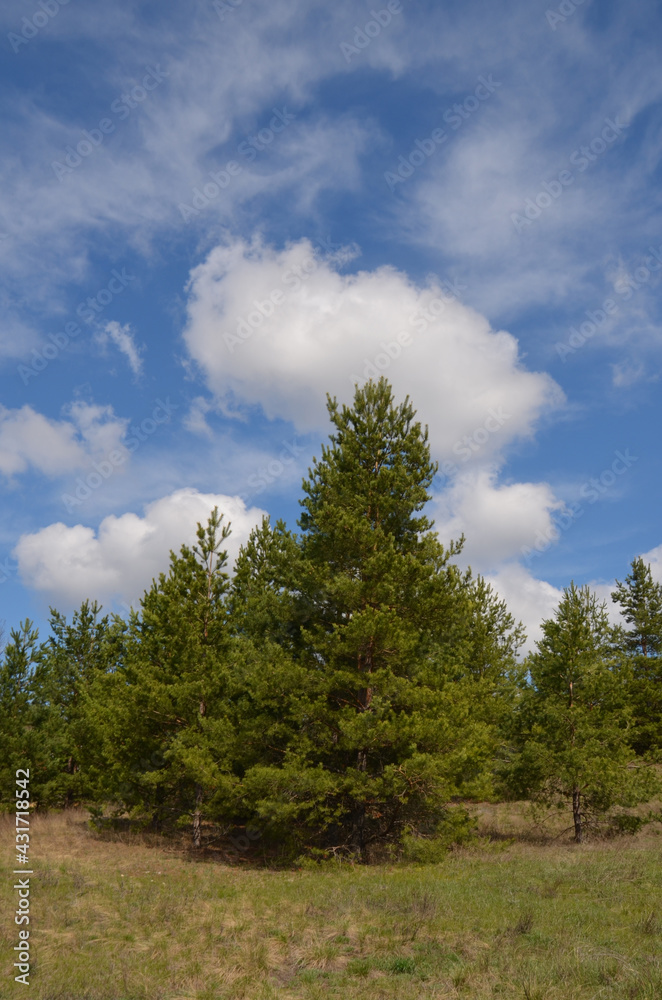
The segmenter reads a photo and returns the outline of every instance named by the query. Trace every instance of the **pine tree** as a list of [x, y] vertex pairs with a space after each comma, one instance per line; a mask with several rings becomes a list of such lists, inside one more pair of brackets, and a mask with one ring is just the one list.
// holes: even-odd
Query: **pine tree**
[[[473, 724], [466, 691], [449, 679], [442, 663], [455, 635], [462, 634], [469, 604], [462, 576], [450, 560], [461, 546], [442, 547], [423, 511], [436, 466], [430, 457], [427, 430], [422, 429], [408, 400], [397, 406], [386, 380], [357, 389], [351, 409], [329, 398], [328, 409], [335, 430], [304, 484], [299, 591], [309, 623], [301, 628], [300, 664], [307, 670], [279, 712], [292, 723], [279, 732], [271, 746], [280, 759], [251, 767], [241, 782], [263, 818], [297, 829], [305, 843], [353, 850], [360, 857], [371, 843], [397, 838], [406, 827], [428, 821], [440, 811], [474, 761], [484, 755], [484, 734]], [[282, 667], [285, 676], [293, 671], [292, 664]], [[278, 728], [272, 714], [270, 733]]]
[[640, 755], [662, 750], [662, 585], [653, 580], [650, 567], [639, 557], [633, 560], [630, 572], [623, 583], [616, 581], [616, 587], [611, 595], [613, 601], [619, 605], [627, 626], [615, 629], [615, 642], [622, 658], [622, 668], [627, 675], [631, 703], [634, 717], [632, 744]]
[[613, 601], [620, 605], [623, 617], [630, 628], [622, 630], [621, 637], [624, 648], [630, 653], [640, 655], [645, 658], [659, 656], [662, 651], [662, 585], [653, 581], [650, 565], [645, 564], [641, 556], [632, 560], [631, 569], [623, 584], [617, 580], [615, 589], [611, 595]]
[[260, 525], [253, 529], [247, 541], [241, 548], [235, 564], [229, 606], [232, 632], [236, 635], [248, 638], [255, 644], [271, 642], [295, 655], [301, 650], [301, 629], [311, 614], [304, 597], [303, 576], [308, 572], [297, 539], [281, 519], [272, 527], [269, 518], [265, 517]]
[[97, 675], [106, 672], [117, 659], [123, 627], [116, 621], [112, 624], [108, 616], [101, 616], [101, 607], [95, 602], [84, 601], [69, 623], [64, 615], [51, 608], [49, 637], [38, 650], [33, 679], [33, 711], [41, 745], [40, 800], [43, 806], [65, 806], [88, 799], [94, 794], [91, 764], [96, 754], [95, 741], [88, 723], [87, 709], [90, 690]]
[[233, 738], [225, 706], [227, 679], [227, 553], [221, 548], [231, 528], [222, 524], [222, 517], [215, 508], [206, 526], [198, 525], [196, 546], [182, 546], [179, 556], [171, 553], [169, 575], [161, 574], [141, 601], [140, 612], [131, 614], [124, 661], [119, 668], [101, 678], [94, 692], [94, 722], [106, 764], [106, 793], [115, 797], [121, 810], [128, 808], [134, 816], [148, 817], [154, 827], [171, 826], [182, 820], [191, 824], [193, 846], [201, 847], [203, 819], [211, 799], [232, 784], [226, 764]]
[[633, 805], [650, 797], [655, 783], [651, 770], [638, 764], [629, 744], [630, 717], [624, 688], [614, 668], [610, 629], [605, 607], [587, 587], [577, 588], [573, 583], [565, 590], [555, 617], [542, 623], [543, 635], [527, 664], [530, 672], [530, 686], [517, 711], [517, 748], [505, 770], [512, 790], [549, 804], [571, 804], [575, 841], [582, 842], [588, 825], [617, 805]]
[[493, 796], [493, 762], [508, 732], [513, 712], [519, 699], [525, 672], [518, 653], [525, 641], [524, 628], [509, 612], [505, 601], [499, 598], [482, 576], [473, 579], [469, 571], [464, 578], [469, 600], [468, 612], [464, 622], [465, 633], [462, 639], [455, 638], [454, 670], [457, 682], [464, 687], [474, 724], [484, 727], [486, 752], [483, 762], [476, 761], [473, 782], [466, 775], [463, 783], [467, 794], [483, 798]]
[[0, 802], [11, 805], [14, 801], [15, 773], [18, 768], [30, 770], [32, 800], [40, 800], [39, 761], [37, 751], [39, 744], [35, 730], [35, 715], [32, 704], [32, 681], [38, 641], [38, 634], [30, 620], [26, 619], [19, 628], [11, 630], [9, 643], [5, 647], [0, 664], [0, 756]]

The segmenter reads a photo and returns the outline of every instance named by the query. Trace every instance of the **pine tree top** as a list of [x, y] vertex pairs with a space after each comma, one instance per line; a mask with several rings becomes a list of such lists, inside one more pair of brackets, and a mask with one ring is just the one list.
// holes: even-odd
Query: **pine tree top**
[[622, 632], [625, 648], [632, 653], [638, 653], [644, 656], [658, 655], [662, 650], [662, 585], [653, 580], [650, 565], [645, 564], [640, 556], [632, 561], [630, 572], [624, 582], [616, 581], [616, 587], [611, 595], [613, 600], [620, 605], [622, 616], [631, 628]]
[[437, 470], [437, 464], [431, 460], [427, 427], [422, 428], [408, 397], [400, 404], [395, 404], [391, 384], [383, 377], [377, 382], [369, 381], [364, 387], [356, 387], [353, 406], [340, 406], [335, 398], [328, 397], [327, 409], [335, 431], [330, 436], [330, 444], [323, 446], [321, 459], [315, 459], [308, 479], [303, 481], [304, 499], [300, 501], [304, 511], [298, 523], [307, 536], [335, 534], [341, 529], [351, 536], [361, 529], [388, 537], [402, 550], [409, 548], [421, 534], [431, 529], [432, 522], [419, 513], [431, 497], [428, 491]]

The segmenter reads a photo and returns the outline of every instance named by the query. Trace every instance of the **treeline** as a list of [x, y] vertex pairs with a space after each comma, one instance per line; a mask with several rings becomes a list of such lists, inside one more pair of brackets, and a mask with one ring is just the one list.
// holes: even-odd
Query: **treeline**
[[171, 554], [169, 571], [154, 582], [128, 620], [103, 614], [97, 605], [85, 602], [70, 620], [52, 611], [50, 636], [42, 643], [28, 620], [11, 634], [0, 665], [0, 792], [5, 808], [13, 801], [15, 769], [30, 767], [32, 799], [38, 809], [84, 804], [98, 817], [128, 817], [160, 832], [188, 827], [195, 847], [203, 846], [213, 831], [247, 830], [285, 857], [343, 852], [366, 859], [387, 845], [444, 841], [467, 825], [454, 800], [523, 796], [567, 808], [578, 841], [598, 822], [634, 827], [638, 820], [622, 810], [648, 800], [659, 790], [656, 772], [662, 741], [662, 589], [640, 558], [614, 593], [626, 625], [611, 628], [604, 608], [588, 589], [569, 585], [535, 652], [522, 661], [523, 630], [485, 581], [455, 564], [463, 540], [443, 546], [424, 512], [435, 471], [427, 438], [409, 401], [397, 405], [385, 379], [356, 391], [352, 408], [328, 401], [333, 433], [304, 481], [298, 534], [265, 519], [242, 548], [230, 578], [224, 546], [230, 529], [216, 509], [198, 530], [196, 545]]

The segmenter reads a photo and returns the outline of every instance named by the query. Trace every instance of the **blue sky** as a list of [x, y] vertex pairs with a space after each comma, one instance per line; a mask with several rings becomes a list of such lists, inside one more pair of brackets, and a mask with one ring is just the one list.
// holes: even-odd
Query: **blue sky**
[[42, 624], [50, 603], [68, 612], [88, 595], [119, 611], [134, 601], [216, 503], [233, 523], [231, 556], [265, 511], [296, 526], [300, 481], [328, 430], [324, 393], [350, 401], [354, 382], [383, 371], [400, 397], [409, 393], [426, 423], [439, 468], [431, 508], [443, 540], [466, 533], [465, 560], [494, 583], [533, 637], [570, 579], [593, 584], [603, 597], [642, 553], [662, 580], [662, 529], [659, 518], [661, 187], [660, 7], [654, 3], [465, 3], [257, 0], [175, 3], [6, 0], [0, 13], [4, 180], [0, 189], [0, 344], [1, 616], [9, 627], [28, 615]]

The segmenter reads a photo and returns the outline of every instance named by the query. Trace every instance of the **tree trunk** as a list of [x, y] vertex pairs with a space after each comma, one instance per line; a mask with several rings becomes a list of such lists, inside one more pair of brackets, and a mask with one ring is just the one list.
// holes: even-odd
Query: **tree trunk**
[[[374, 638], [372, 635], [369, 640], [364, 654], [359, 653], [357, 665], [359, 674], [364, 673], [369, 676], [372, 673], [374, 648]], [[372, 701], [373, 691], [369, 685], [364, 688], [360, 688], [358, 694], [359, 710], [363, 712], [369, 709]], [[369, 684], [369, 678], [366, 676], [366, 685]]]
[[[365, 815], [366, 811], [365, 802], [357, 803], [353, 816], [352, 846], [358, 857], [362, 859], [364, 847], [365, 825]], [[365, 772], [367, 768], [367, 752], [364, 748], [357, 752], [357, 769], [361, 772]]]
[[361, 861], [363, 857], [365, 832], [365, 815], [366, 809], [364, 803], [359, 803], [354, 813], [353, 819], [352, 846], [355, 853]]
[[[69, 756], [66, 766], [66, 773], [69, 775], [73, 775], [77, 770], [76, 764], [73, 756]], [[67, 790], [66, 795], [65, 804], [66, 808], [71, 808], [74, 803], [74, 794], [73, 790], [70, 786]]]
[[[352, 842], [354, 849], [359, 858], [363, 857], [365, 833], [365, 818], [366, 808], [364, 803], [359, 803], [354, 813]], [[372, 670], [374, 643], [374, 637], [370, 637], [364, 658], [359, 653], [358, 662], [358, 673], [372, 674]], [[359, 711], [364, 712], [370, 709], [373, 692], [371, 687], [366, 687], [359, 690], [358, 695]], [[367, 769], [367, 762], [368, 756], [367, 749], [360, 749], [357, 753], [357, 770], [364, 773]]]
[[572, 797], [573, 817], [576, 843], [582, 843], [583, 837], [581, 803], [581, 794], [578, 788], [573, 789]]
[[193, 817], [193, 846], [195, 849], [199, 849], [201, 845], [201, 809], [203, 797], [203, 791], [202, 786], [196, 784], [196, 805]]

